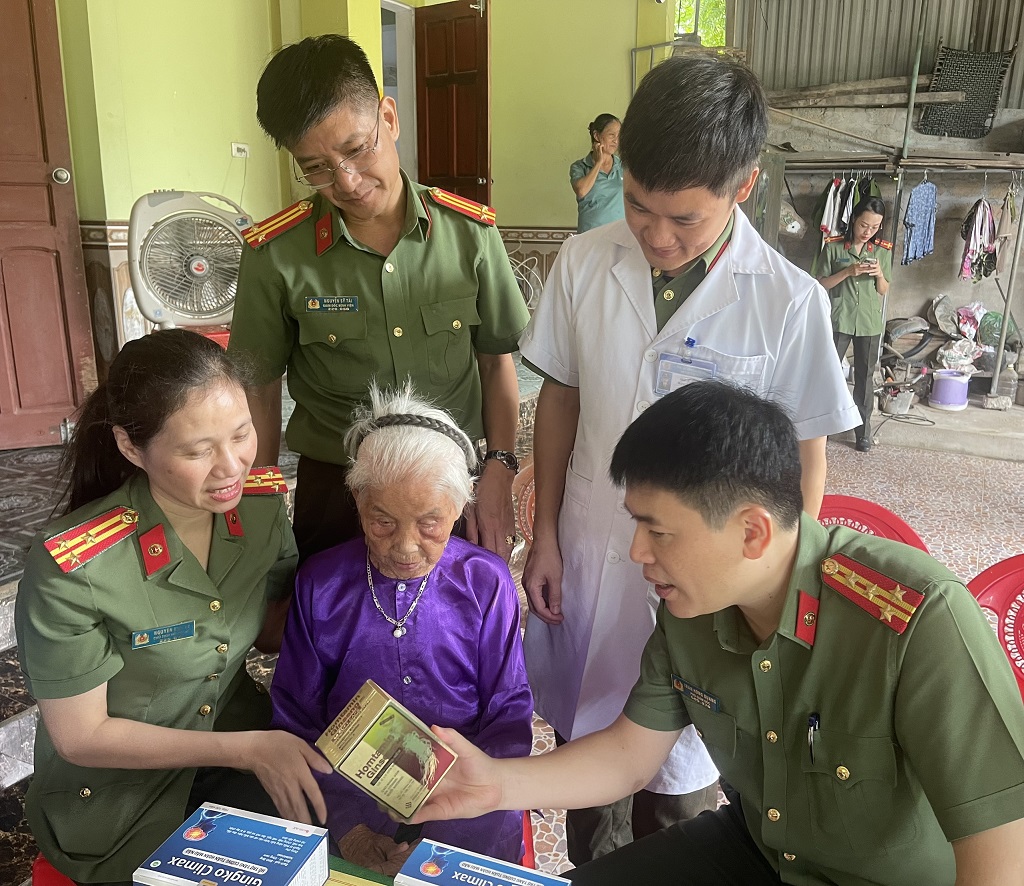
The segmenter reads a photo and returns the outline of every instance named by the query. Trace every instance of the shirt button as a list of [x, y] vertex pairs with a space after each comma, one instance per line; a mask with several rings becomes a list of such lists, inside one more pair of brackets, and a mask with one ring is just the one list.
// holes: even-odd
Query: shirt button
[[781, 815], [780, 811], [774, 808], [769, 808], [767, 811], [767, 818], [772, 822], [777, 822], [781, 819]]
[[848, 780], [851, 774], [849, 770], [844, 766], [840, 765], [836, 770], [836, 775], [839, 780], [844, 781]]
[[408, 685], [412, 683], [412, 678], [407, 675], [403, 677], [403, 683], [404, 685]]
[[79, 795], [84, 799], [88, 799], [91, 795], [91, 789], [88, 787], [84, 787], [80, 790]]
[[674, 296], [674, 292], [671, 290], [666, 290], [663, 294], [664, 300], [669, 301], [673, 300]]
[[329, 334], [328, 337], [328, 341], [333, 344], [337, 341], [337, 336], [334, 334]]
[[222, 606], [221, 602], [217, 600], [213, 600], [215, 601], [211, 601], [210, 606], [211, 611], [216, 612], [221, 610]]
[[207, 676], [206, 680], [211, 681], [219, 679], [219, 674], [215, 673]]
[[456, 319], [452, 323], [452, 327], [456, 330], [462, 329], [462, 325], [461, 321]]
[[772, 743], [776, 743], [778, 739], [777, 733], [773, 731], [769, 730], [766, 734], [766, 738], [768, 742]]
[[653, 350], [649, 350], [644, 353], [644, 359], [646, 362], [653, 363], [657, 358], [657, 352]]
[[770, 671], [772, 667], [772, 664], [770, 660], [765, 659], [760, 662], [759, 666], [762, 671], [766, 673]]
[[198, 710], [199, 715], [205, 717], [209, 715], [212, 711], [212, 707], [207, 704], [203, 704]]
[[384, 266], [385, 271], [388, 273], [392, 273], [395, 269], [394, 265], [390, 262], [386, 262]]
[[222, 654], [227, 653], [229, 646], [225, 643], [217, 645], [216, 650], [217, 652]]
[[796, 859], [796, 855], [792, 853], [786, 852], [783, 855], [784, 859], [788, 861], [793, 861]]
[[395, 327], [393, 331], [393, 333], [396, 338], [398, 337], [402, 337], [403, 333], [403, 331], [401, 327]]
[[400, 591], [405, 591], [407, 586], [404, 582], [400, 582], [397, 586], [397, 590]]
[[654, 278], [658, 278], [662, 275], [662, 271], [659, 269], [656, 268], [652, 269], [652, 277]]
[[651, 403], [645, 401], [638, 402], [636, 407], [637, 411], [642, 413], [648, 409]]
[[616, 564], [620, 562], [620, 556], [615, 552], [613, 551], [608, 553], [606, 558], [608, 563], [612, 564]]

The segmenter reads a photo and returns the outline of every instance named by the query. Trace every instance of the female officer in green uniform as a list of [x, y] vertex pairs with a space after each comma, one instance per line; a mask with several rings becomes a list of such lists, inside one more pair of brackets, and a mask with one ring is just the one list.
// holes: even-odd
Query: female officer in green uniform
[[873, 405], [872, 374], [884, 325], [882, 301], [888, 290], [891, 276], [892, 243], [876, 238], [884, 219], [884, 202], [876, 197], [866, 197], [855, 206], [847, 235], [828, 238], [824, 246], [819, 282], [829, 291], [835, 345], [840, 359], [844, 357], [852, 339], [854, 350], [854, 399], [862, 418], [862, 425], [855, 429], [857, 450], [864, 452], [871, 448], [870, 418]]
[[250, 471], [256, 447], [241, 374], [214, 342], [185, 330], [166, 330], [127, 344], [112, 364], [108, 379], [86, 402], [61, 469], [68, 482], [65, 513], [34, 541], [17, 597], [16, 624], [21, 665], [42, 714], [35, 745], [35, 775], [27, 797], [27, 819], [41, 851], [54, 867], [80, 883], [129, 882], [136, 867], [202, 802], [210, 800], [307, 821], [310, 807], [323, 820], [323, 801], [310, 770], [329, 772], [331, 767], [304, 742], [281, 731], [262, 731], [269, 721], [269, 702], [245, 671], [245, 657], [252, 644], [276, 652], [293, 583], [296, 551], [283, 500], [284, 482], [276, 467]]

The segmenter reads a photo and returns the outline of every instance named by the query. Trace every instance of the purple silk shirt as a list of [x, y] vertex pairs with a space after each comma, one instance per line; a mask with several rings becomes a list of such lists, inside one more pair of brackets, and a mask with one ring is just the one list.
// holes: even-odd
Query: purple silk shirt
[[[533, 701], [526, 674], [521, 641], [518, 595], [506, 564], [494, 554], [453, 536], [431, 573], [424, 592], [400, 639], [393, 636], [394, 628], [376, 609], [366, 580], [366, 541], [360, 537], [311, 557], [299, 571], [271, 691], [274, 712], [272, 725], [314, 742], [368, 678], [372, 679], [426, 723], [454, 728], [483, 751], [495, 757], [523, 757], [531, 752]], [[522, 813], [497, 811], [475, 819], [426, 823], [422, 836], [517, 863], [522, 855]], [[337, 841], [359, 822], [391, 837], [397, 827], [366, 794], [335, 773], [317, 778], [327, 803], [329, 832]], [[423, 578], [399, 581], [372, 570], [378, 600], [386, 613], [398, 619], [407, 612]]]

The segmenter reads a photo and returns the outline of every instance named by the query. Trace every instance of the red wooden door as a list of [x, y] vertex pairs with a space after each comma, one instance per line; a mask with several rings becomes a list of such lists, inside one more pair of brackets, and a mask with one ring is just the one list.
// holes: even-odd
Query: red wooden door
[[437, 186], [485, 204], [490, 204], [489, 22], [486, 13], [486, 0], [458, 0], [416, 9], [417, 124], [418, 129], [419, 179], [424, 185]]
[[71, 174], [70, 153], [54, 0], [0, 0], [0, 169], [0, 449], [59, 444], [61, 421], [72, 414], [95, 383], [95, 365], [79, 229]]

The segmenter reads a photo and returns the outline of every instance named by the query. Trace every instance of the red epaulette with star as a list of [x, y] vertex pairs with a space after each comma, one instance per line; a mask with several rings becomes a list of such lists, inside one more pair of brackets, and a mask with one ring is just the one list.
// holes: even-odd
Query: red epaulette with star
[[893, 249], [893, 243], [889, 241], [881, 239], [875, 239], [875, 244], [881, 247], [890, 251]]
[[136, 532], [139, 513], [127, 507], [120, 506], [46, 540], [44, 544], [63, 573], [70, 573]]
[[432, 200], [436, 203], [460, 213], [481, 223], [492, 226], [496, 225], [496, 213], [493, 208], [476, 202], [433, 186], [428, 192]]
[[248, 475], [243, 486], [243, 495], [250, 495], [284, 493], [288, 491], [287, 484], [280, 469], [275, 466], [267, 466], [252, 469]]
[[822, 580], [827, 585], [899, 634], [904, 632], [924, 598], [918, 591], [902, 586], [894, 580], [841, 554], [836, 553], [825, 559], [821, 565]]
[[830, 243], [844, 241], [844, 235], [838, 235], [832, 236], [824, 238], [826, 243]]
[[251, 247], [258, 248], [269, 242], [279, 235], [292, 228], [307, 218], [312, 214], [313, 205], [312, 201], [304, 199], [242, 231], [242, 236]]

